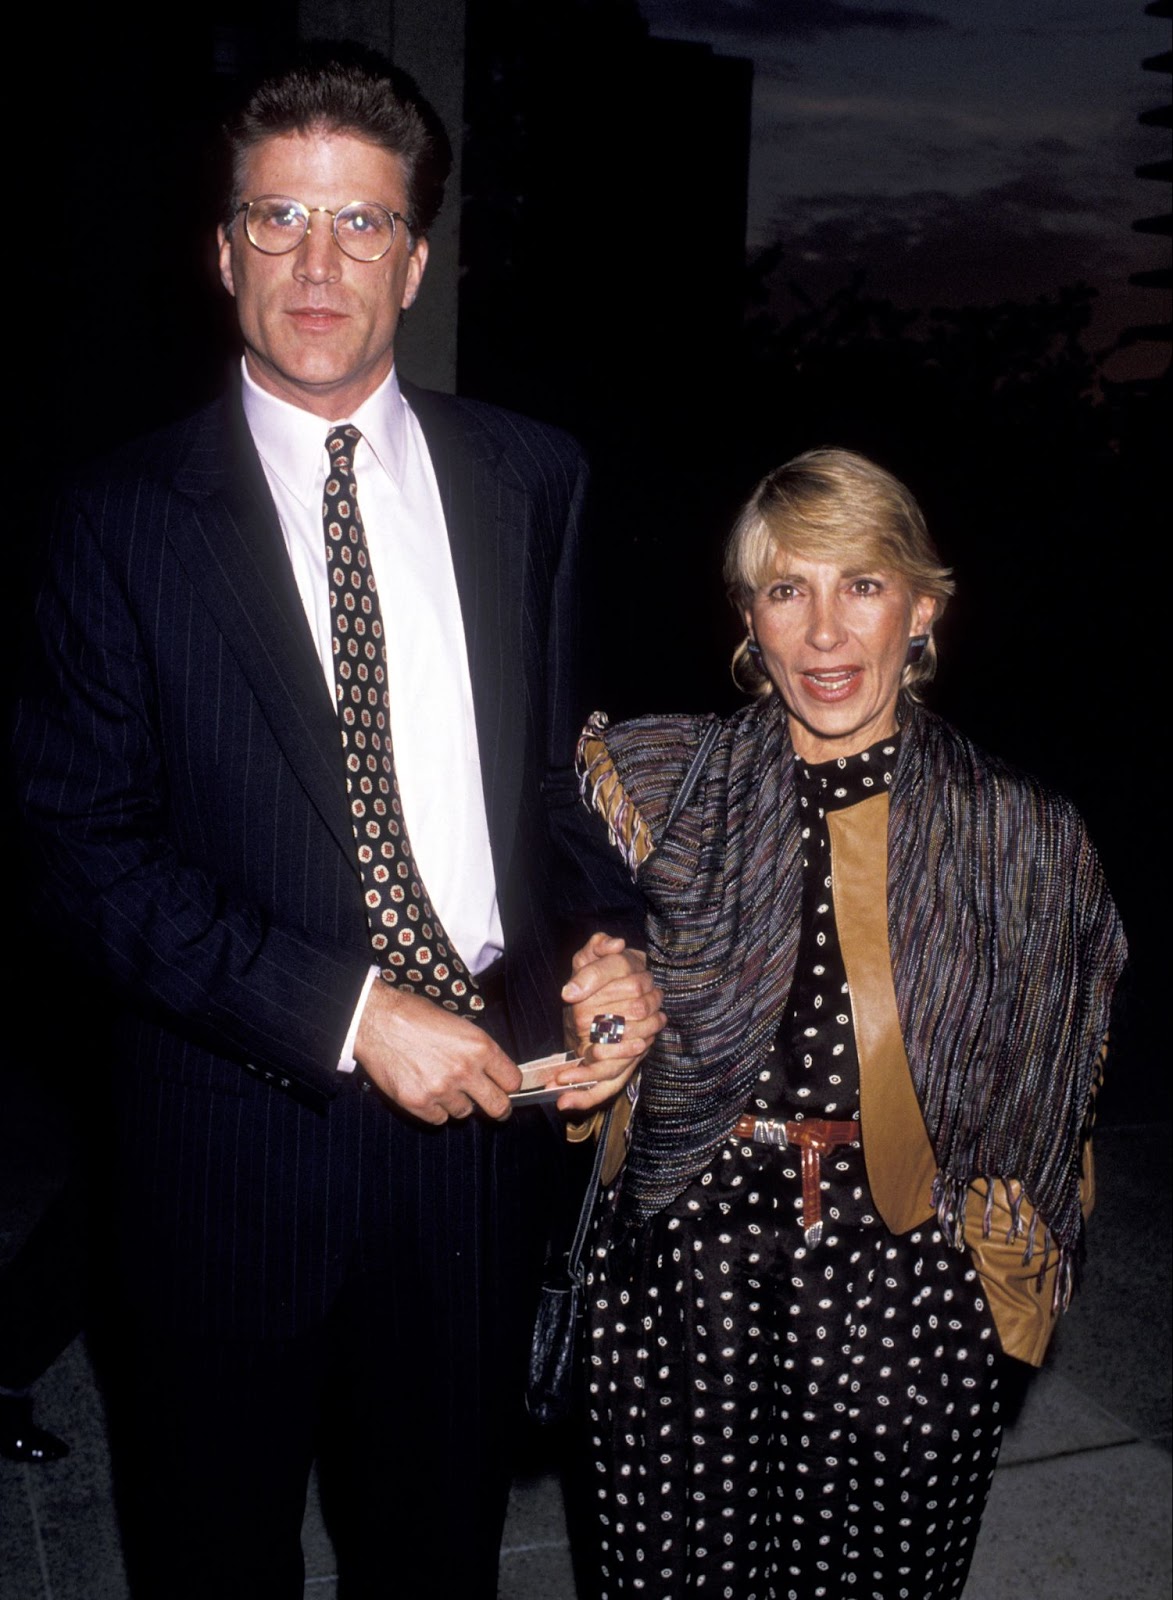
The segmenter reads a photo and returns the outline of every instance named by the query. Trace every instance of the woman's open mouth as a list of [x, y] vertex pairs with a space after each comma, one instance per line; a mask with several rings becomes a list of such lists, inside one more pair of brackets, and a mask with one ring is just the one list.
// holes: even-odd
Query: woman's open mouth
[[832, 702], [847, 698], [854, 692], [862, 679], [863, 669], [857, 666], [848, 666], [840, 668], [802, 671], [801, 677], [808, 693], [814, 698], [823, 702]]

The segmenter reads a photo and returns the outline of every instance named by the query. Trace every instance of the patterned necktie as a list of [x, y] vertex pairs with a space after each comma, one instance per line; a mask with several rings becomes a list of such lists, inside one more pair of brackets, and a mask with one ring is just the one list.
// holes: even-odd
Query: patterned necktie
[[325, 444], [330, 461], [324, 492], [323, 511], [337, 705], [349, 801], [371, 937], [385, 981], [433, 999], [450, 1011], [472, 1015], [484, 1010], [484, 1002], [474, 979], [454, 951], [429, 902], [410, 849], [394, 767], [385, 645], [380, 606], [358, 502], [353, 467], [354, 452], [362, 436], [358, 429], [349, 424], [332, 430]]

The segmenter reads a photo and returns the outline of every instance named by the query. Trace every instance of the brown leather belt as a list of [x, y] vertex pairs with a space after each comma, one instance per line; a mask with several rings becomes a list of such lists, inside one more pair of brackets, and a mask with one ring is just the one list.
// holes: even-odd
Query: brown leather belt
[[807, 1245], [813, 1247], [820, 1242], [822, 1234], [821, 1203], [821, 1157], [842, 1146], [858, 1143], [860, 1136], [860, 1124], [855, 1121], [830, 1121], [819, 1119], [788, 1121], [758, 1117], [746, 1112], [737, 1121], [729, 1136], [781, 1148], [799, 1146], [801, 1155], [802, 1193], [802, 1225]]

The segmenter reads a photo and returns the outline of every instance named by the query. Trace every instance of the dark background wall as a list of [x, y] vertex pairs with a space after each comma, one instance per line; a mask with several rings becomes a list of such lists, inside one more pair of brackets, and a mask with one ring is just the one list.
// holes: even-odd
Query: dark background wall
[[[1137, 821], [1134, 767], [1151, 765], [1160, 743], [1155, 649], [1165, 608], [1155, 584], [1168, 410], [1168, 272], [1158, 284], [1144, 378], [1112, 378], [1128, 340], [1092, 328], [1101, 291], [1087, 281], [1092, 256], [1039, 220], [1054, 278], [1027, 271], [1030, 234], [1008, 241], [1029, 292], [968, 300], [942, 272], [931, 299], [886, 298], [870, 289], [892, 237], [843, 234], [840, 258], [806, 267], [810, 234], [790, 235], [782, 218], [776, 245], [746, 255], [744, 207], [751, 156], [749, 63], [716, 54], [697, 34], [729, 35], [736, 14], [746, 47], [821, 7], [739, 7], [661, 2], [649, 9], [688, 24], [689, 42], [649, 37], [636, 6], [617, 1], [549, 7], [530, 0], [470, 0], [466, 92], [466, 176], [459, 372], [461, 388], [564, 422], [588, 441], [597, 469], [595, 564], [586, 593], [592, 687], [612, 714], [737, 703], [725, 666], [739, 630], [719, 591], [720, 540], [739, 503], [762, 472], [808, 446], [836, 442], [868, 453], [904, 478], [920, 497], [960, 592], [941, 629], [942, 669], [931, 702], [990, 748], [1070, 793], [1089, 820], [1132, 936], [1134, 965], [1116, 1024], [1117, 1053], [1104, 1113], [1138, 1118], [1169, 1113], [1160, 1015], [1159, 850], [1152, 827]], [[979, 201], [956, 221], [953, 254], [985, 256], [977, 287], [991, 279], [993, 222]], [[1118, 184], [1135, 187], [1135, 215], [1155, 202], [1128, 165], [1123, 142]], [[1159, 100], [1168, 78], [1145, 81], [1137, 58], [1139, 93]], [[920, 262], [918, 289], [934, 288], [930, 263]]]

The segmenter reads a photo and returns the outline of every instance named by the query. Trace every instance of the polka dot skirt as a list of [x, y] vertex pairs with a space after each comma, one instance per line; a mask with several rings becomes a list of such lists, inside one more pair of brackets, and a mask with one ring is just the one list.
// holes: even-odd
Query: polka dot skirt
[[[815, 1250], [804, 1247], [787, 1194], [758, 1171], [737, 1204], [656, 1218], [637, 1246], [597, 1247], [592, 1261], [588, 1391], [599, 1535], [600, 1596], [678, 1597], [695, 1593], [731, 1600], [928, 1600], [961, 1594], [998, 1453], [997, 1340], [972, 1267], [931, 1228], [895, 1240], [884, 1228], [830, 1230]], [[722, 1163], [753, 1163], [757, 1152], [733, 1145]]]

